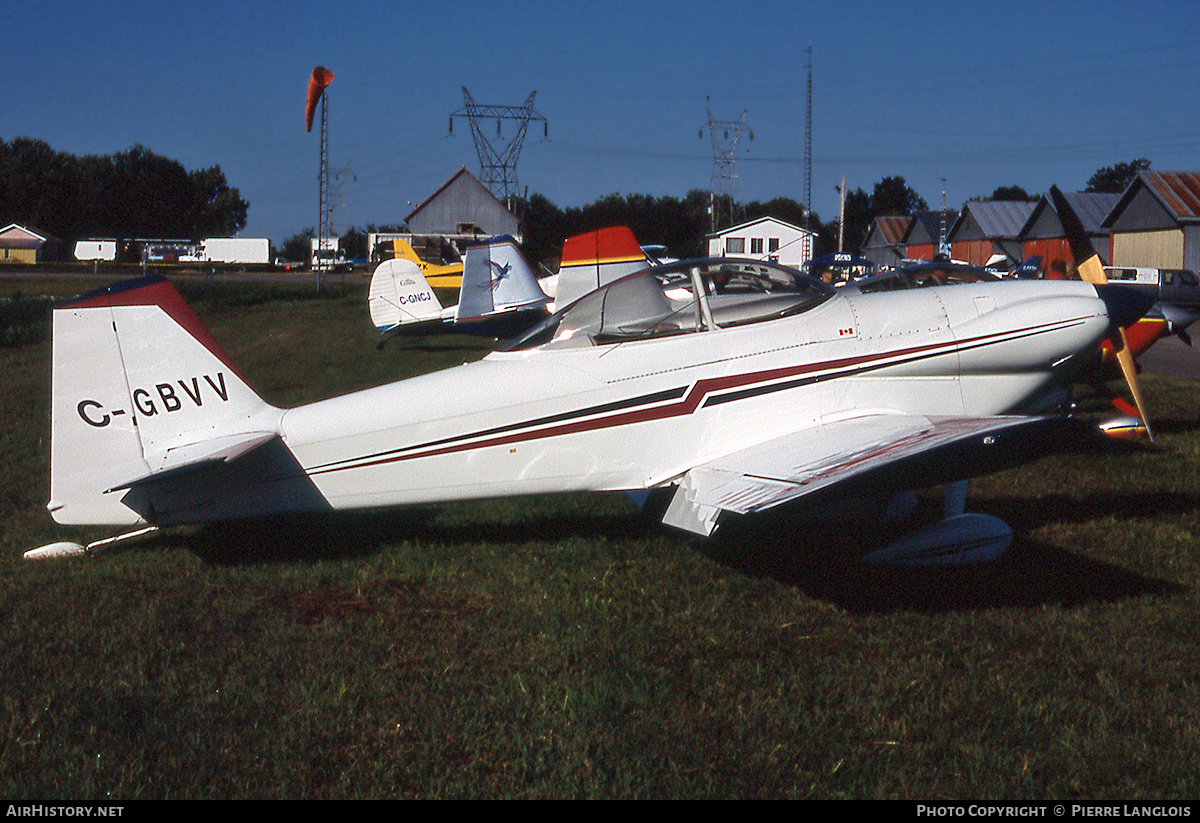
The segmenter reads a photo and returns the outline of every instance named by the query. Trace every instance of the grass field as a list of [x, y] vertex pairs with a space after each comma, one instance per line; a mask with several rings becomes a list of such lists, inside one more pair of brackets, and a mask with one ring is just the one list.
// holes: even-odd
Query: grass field
[[[1053, 459], [973, 482], [968, 509], [1000, 515], [1018, 532], [1013, 548], [996, 562], [962, 570], [911, 571], [866, 567], [856, 555], [878, 532], [771, 520], [746, 524], [705, 545], [653, 527], [620, 495], [583, 495], [463, 504], [179, 532], [84, 561], [29, 563], [20, 553], [52, 539], [96, 539], [105, 533], [57, 528], [47, 515], [49, 339], [35, 330], [0, 351], [5, 390], [0, 395], [0, 632], [0, 796], [23, 799], [121, 801], [143, 798], [650, 798], [1175, 799], [1200, 797], [1200, 500], [1200, 397], [1191, 383], [1145, 378], [1159, 450]], [[464, 337], [398, 339], [379, 349], [361, 285], [334, 289], [319, 297], [287, 287], [184, 286], [193, 305], [267, 401], [289, 405], [480, 357], [487, 347]], [[77, 293], [71, 283], [0, 284], [0, 293]]]

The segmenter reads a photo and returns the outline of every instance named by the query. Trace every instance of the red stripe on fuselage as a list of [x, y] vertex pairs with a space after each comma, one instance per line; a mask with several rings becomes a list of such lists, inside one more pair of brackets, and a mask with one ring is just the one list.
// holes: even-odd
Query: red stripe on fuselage
[[328, 465], [308, 471], [311, 476], [349, 469], [357, 469], [427, 457], [441, 456], [482, 448], [510, 445], [523, 442], [682, 416], [693, 413], [705, 399], [717, 392], [746, 387], [757, 384], [766, 385], [802, 375], [845, 370], [861, 371], [862, 367], [879, 368], [886, 367], [892, 359], [935, 356], [941, 348], [944, 354], [952, 354], [965, 347], [975, 347], [1071, 326], [1080, 322], [1083, 317], [1063, 321], [962, 340], [907, 348], [880, 354], [862, 355], [834, 360], [701, 380], [695, 383], [679, 401], [667, 404], [658, 404], [628, 411], [537, 428], [482, 440], [469, 440], [475, 435], [463, 435], [459, 442], [426, 449], [417, 444], [404, 454], [391, 454], [338, 465]]

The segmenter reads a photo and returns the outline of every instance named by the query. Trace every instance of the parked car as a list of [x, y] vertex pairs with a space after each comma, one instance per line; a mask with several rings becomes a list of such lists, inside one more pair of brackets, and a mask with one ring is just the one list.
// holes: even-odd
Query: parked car
[[1146, 292], [1161, 302], [1181, 306], [1200, 307], [1200, 280], [1195, 272], [1185, 269], [1163, 269], [1147, 267], [1108, 266], [1104, 268], [1106, 276], [1111, 283], [1123, 284]]

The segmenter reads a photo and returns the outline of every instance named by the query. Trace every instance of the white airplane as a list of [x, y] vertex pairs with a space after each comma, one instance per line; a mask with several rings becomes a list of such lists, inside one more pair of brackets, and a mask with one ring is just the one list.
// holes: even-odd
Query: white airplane
[[496, 330], [512, 324], [514, 320], [525, 327], [545, 317], [550, 299], [539, 287], [537, 279], [512, 237], [500, 236], [468, 247], [464, 257], [459, 303], [444, 308], [416, 262], [402, 256], [382, 262], [373, 273], [368, 292], [368, 306], [372, 321], [383, 333], [414, 324], [449, 323], [461, 328]]
[[[711, 535], [728, 519], [783, 507], [818, 508], [845, 496], [887, 500], [899, 492], [942, 484], [961, 492], [960, 481], [1072, 447], [1074, 437], [1095, 428], [1067, 417], [1021, 414], [1093, 362], [1112, 325], [1129, 325], [1149, 306], [1136, 291], [1075, 281], [1015, 281], [867, 294], [829, 287], [797, 271], [761, 262], [720, 259], [649, 268], [612, 282], [568, 305], [505, 347], [477, 362], [293, 408], [277, 408], [259, 397], [167, 280], [152, 276], [109, 287], [54, 310], [50, 513], [58, 523], [150, 528], [291, 513], [398, 506], [477, 498], [598, 490], [671, 494], [662, 522], [695, 534]], [[968, 561], [1004, 551], [1012, 532], [995, 517], [963, 513], [960, 497], [946, 519], [896, 547], [902, 561]], [[28, 555], [88, 554], [89, 547], [59, 543]]]

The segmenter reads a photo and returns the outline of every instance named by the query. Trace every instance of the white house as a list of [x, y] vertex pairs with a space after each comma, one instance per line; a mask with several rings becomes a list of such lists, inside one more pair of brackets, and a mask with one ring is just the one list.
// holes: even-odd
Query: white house
[[798, 268], [811, 259], [815, 233], [771, 217], [763, 217], [707, 235], [708, 255], [712, 257], [747, 257], [767, 260]]

